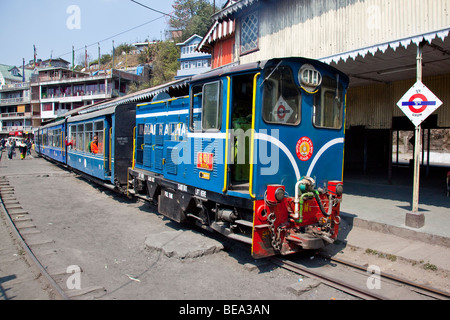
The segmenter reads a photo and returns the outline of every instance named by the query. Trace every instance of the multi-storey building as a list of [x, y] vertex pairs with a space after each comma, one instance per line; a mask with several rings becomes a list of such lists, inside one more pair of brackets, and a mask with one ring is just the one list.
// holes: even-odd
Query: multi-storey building
[[198, 74], [209, 71], [211, 68], [211, 55], [208, 53], [203, 53], [196, 50], [198, 46], [202, 39], [199, 35], [194, 35], [182, 43], [177, 43], [177, 46], [181, 46], [181, 55], [178, 61], [180, 61], [180, 69], [174, 79], [180, 79]]
[[33, 71], [26, 69], [20, 69], [16, 67], [0, 64], [0, 137], [3, 138], [11, 134], [29, 132], [33, 126], [33, 120], [32, 120], [34, 112], [31, 107], [30, 80], [31, 72]]
[[0, 65], [0, 137], [6, 137], [12, 134], [21, 135], [30, 133], [41, 124], [61, 116], [65, 113], [76, 108], [108, 100], [125, 95], [131, 83], [140, 81], [140, 75], [114, 69], [104, 70], [98, 70], [92, 74], [73, 70], [69, 68], [70, 63], [62, 59], [44, 60], [38, 63], [33, 70], [23, 68], [22, 70], [14, 66]]
[[84, 106], [104, 101], [125, 95], [130, 84], [140, 80], [140, 76], [119, 70], [113, 69], [105, 71], [101, 70], [92, 74], [70, 70], [68, 66], [50, 67], [45, 67], [40, 69], [32, 76], [31, 85], [31, 103], [33, 107], [37, 107], [40, 111], [40, 120], [44, 122], [58, 117], [71, 110]]

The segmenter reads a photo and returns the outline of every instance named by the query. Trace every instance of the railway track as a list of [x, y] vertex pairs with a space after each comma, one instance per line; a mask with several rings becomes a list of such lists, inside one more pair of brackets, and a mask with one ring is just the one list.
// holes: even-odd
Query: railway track
[[27, 256], [29, 261], [32, 261], [33, 265], [37, 268], [50, 287], [57, 296], [58, 299], [69, 300], [69, 298], [62, 288], [59, 286], [36, 257], [30, 247], [22, 236], [15, 223], [14, 220], [23, 222], [29, 220], [23, 216], [27, 213], [23, 211], [16, 211], [20, 213], [13, 218], [9, 211], [12, 209], [22, 209], [14, 196], [14, 188], [9, 185], [9, 181], [3, 178], [0, 181], [0, 204], [4, 217], [11, 229], [14, 237], [18, 242], [23, 251]]
[[270, 259], [272, 263], [278, 266], [316, 280], [327, 285], [361, 299], [366, 300], [397, 300], [401, 299], [422, 300], [450, 300], [450, 293], [446, 292], [427, 286], [419, 284], [397, 276], [381, 272], [379, 274], [368, 271], [367, 267], [358, 265], [354, 263], [338, 258], [321, 256], [329, 263], [318, 266], [311, 266], [310, 263], [303, 261], [294, 261], [289, 258], [285, 258], [275, 257]]
[[[269, 260], [275, 264], [289, 270], [317, 280], [329, 286], [364, 300], [414, 299], [424, 299], [447, 300], [450, 298], [450, 294], [425, 286], [416, 284], [404, 279], [391, 275], [385, 273], [381, 274], [381, 288], [384, 290], [371, 290], [367, 288], [367, 280], [369, 276], [366, 267], [357, 265], [353, 263], [332, 257], [325, 257], [327, 261], [320, 266], [312, 266], [308, 265], [308, 261], [295, 261], [284, 258], [277, 257]], [[57, 294], [59, 299], [72, 299], [73, 292], [68, 293], [55, 281], [53, 276], [47, 272], [47, 268], [43, 266], [35, 256], [27, 243], [27, 237], [23, 238], [19, 229], [16, 225], [18, 221], [26, 224], [28, 214], [24, 211], [15, 199], [14, 192], [14, 188], [10, 186], [8, 180], [0, 178], [1, 211], [6, 213], [6, 219], [10, 225], [25, 252], [34, 263], [53, 290]], [[351, 274], [350, 280], [342, 276], [347, 273]], [[352, 280], [359, 279], [359, 282]], [[335, 266], [330, 267], [331, 263]], [[316, 261], [320, 259], [313, 259]]]

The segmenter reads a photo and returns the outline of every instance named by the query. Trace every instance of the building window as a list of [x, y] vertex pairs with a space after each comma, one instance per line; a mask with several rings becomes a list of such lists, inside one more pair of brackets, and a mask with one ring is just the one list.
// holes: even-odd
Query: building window
[[257, 12], [254, 12], [242, 18], [241, 35], [241, 54], [247, 53], [258, 49], [259, 22], [259, 18]]
[[42, 111], [53, 111], [53, 104], [51, 103], [44, 103], [46, 104], [42, 104]]

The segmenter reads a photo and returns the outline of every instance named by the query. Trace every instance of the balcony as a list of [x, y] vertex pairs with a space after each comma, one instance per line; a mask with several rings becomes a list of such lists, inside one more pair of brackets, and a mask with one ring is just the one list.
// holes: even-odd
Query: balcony
[[2, 126], [4, 127], [0, 127], [0, 133], [1, 133], [5, 134], [6, 133], [18, 131], [27, 132], [32, 132], [33, 128], [32, 126]]
[[10, 113], [0, 113], [0, 120], [12, 120], [28, 118], [28, 119], [32, 117], [34, 115], [30, 112], [12, 112]]
[[18, 98], [2, 99], [0, 100], [0, 104], [1, 106], [19, 104], [28, 103], [32, 102], [31, 101], [30, 97], [16, 97]]
[[0, 91], [5, 90], [9, 90], [24, 89], [28, 89], [30, 86], [30, 82], [23, 82], [21, 83], [16, 83], [10, 84], [0, 85]]
[[81, 91], [74, 94], [68, 93], [61, 93], [47, 94], [43, 93], [41, 99], [41, 103], [52, 102], [78, 102], [84, 100], [99, 99], [103, 99], [111, 97], [112, 90], [111, 88], [106, 91], [104, 90], [86, 91], [87, 92]]
[[34, 79], [33, 78], [32, 84], [33, 86], [42, 85], [61, 84], [84, 83], [90, 81], [96, 81], [108, 79], [112, 78], [111, 72], [106, 74], [92, 75], [86, 74], [73, 76], [70, 74], [65, 74], [61, 76], [57, 75], [52, 76], [50, 75], [40, 75]]

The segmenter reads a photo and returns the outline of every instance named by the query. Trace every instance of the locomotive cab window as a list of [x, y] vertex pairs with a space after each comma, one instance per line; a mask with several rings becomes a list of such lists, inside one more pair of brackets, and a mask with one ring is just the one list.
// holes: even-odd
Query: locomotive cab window
[[315, 95], [314, 100], [314, 118], [313, 120], [314, 126], [322, 128], [340, 129], [342, 127], [343, 111], [343, 88], [335, 79], [325, 76], [323, 79], [320, 89]]
[[[201, 85], [194, 85], [191, 89], [190, 129], [194, 131], [199, 130], [220, 130], [221, 123], [222, 119], [221, 110], [222, 107], [220, 90], [221, 86], [219, 80], [214, 82], [208, 83]], [[200, 107], [201, 113], [196, 112]]]
[[216, 82], [210, 83], [203, 85], [202, 106], [202, 129], [205, 130], [213, 129], [214, 130], [219, 130], [221, 122], [221, 114], [220, 91], [220, 82]]
[[269, 76], [264, 80], [263, 103], [263, 118], [265, 122], [275, 124], [298, 125], [301, 120], [301, 93], [296, 85], [291, 68], [287, 67], [277, 67], [274, 69], [270, 69], [265, 73]]

